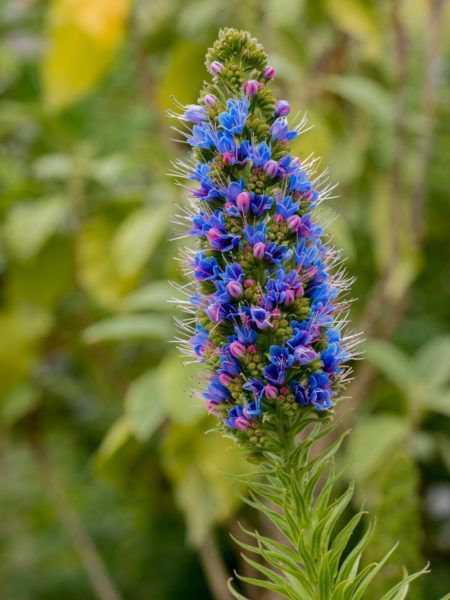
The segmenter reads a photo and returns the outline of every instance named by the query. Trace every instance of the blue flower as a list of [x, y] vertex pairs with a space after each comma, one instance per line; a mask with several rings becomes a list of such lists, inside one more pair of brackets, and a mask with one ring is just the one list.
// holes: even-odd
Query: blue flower
[[249, 225], [245, 226], [243, 232], [244, 232], [244, 236], [250, 245], [254, 245], [259, 242], [264, 243], [266, 238], [266, 228], [265, 223], [261, 222], [256, 225], [257, 226]]
[[264, 392], [264, 383], [257, 379], [253, 378], [248, 380], [248, 381], [244, 383], [243, 388], [244, 389], [251, 392], [256, 399], [260, 400]]
[[290, 217], [298, 213], [299, 209], [299, 204], [293, 200], [291, 196], [285, 196], [276, 202], [276, 214], [281, 215], [286, 221]]
[[271, 153], [272, 155], [271, 147], [265, 142], [260, 142], [262, 143], [250, 146], [248, 155], [250, 159], [255, 167], [262, 168], [265, 164], [265, 163], [271, 159]]
[[247, 98], [244, 97], [238, 100], [232, 99], [227, 100], [227, 111], [221, 113], [218, 118], [219, 123], [222, 128], [232, 134], [241, 134], [244, 128], [248, 116], [249, 102]]
[[275, 345], [271, 345], [269, 351], [269, 359], [272, 364], [275, 364], [284, 369], [291, 367], [294, 361], [294, 357], [290, 354], [288, 348], [281, 346]]
[[272, 384], [277, 385], [281, 385], [285, 382], [286, 376], [286, 372], [284, 368], [272, 363], [265, 367], [263, 373], [265, 378]]
[[209, 401], [215, 404], [219, 404], [228, 401], [230, 397], [230, 393], [226, 387], [220, 383], [218, 377], [214, 377], [210, 382], [207, 389], [204, 394], [204, 398]]
[[259, 195], [253, 194], [250, 207], [252, 213], [256, 216], [261, 216], [271, 208], [273, 203], [273, 199], [267, 195]]
[[220, 269], [216, 258], [212, 257], [208, 257], [201, 253], [197, 253], [194, 258], [194, 274], [195, 278], [199, 281], [206, 281], [215, 279], [220, 271]]
[[192, 135], [187, 138], [187, 141], [191, 146], [200, 148], [209, 149], [213, 148], [215, 144], [214, 134], [210, 125], [206, 123], [202, 123], [194, 126], [192, 130]]
[[189, 341], [191, 345], [196, 356], [202, 357], [206, 346], [209, 340], [209, 335], [207, 330], [199, 324], [197, 324], [195, 330], [195, 335], [191, 337]]
[[264, 255], [264, 259], [274, 264], [278, 264], [289, 259], [292, 253], [291, 249], [286, 246], [278, 245], [275, 243], [271, 243], [266, 246], [266, 249]]

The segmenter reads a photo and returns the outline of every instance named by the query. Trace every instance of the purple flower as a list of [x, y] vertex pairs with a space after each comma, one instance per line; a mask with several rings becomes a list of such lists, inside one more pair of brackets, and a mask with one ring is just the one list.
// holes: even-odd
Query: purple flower
[[271, 326], [270, 319], [270, 313], [264, 309], [259, 307], [250, 307], [250, 313], [251, 319], [258, 329], [266, 329]]
[[269, 160], [265, 163], [264, 168], [264, 170], [267, 175], [272, 178], [276, 177], [279, 171], [279, 167], [278, 163], [274, 160]]
[[274, 79], [276, 75], [276, 71], [274, 67], [272, 66], [268, 66], [264, 69], [263, 74], [264, 79], [269, 80], [270, 80]]
[[243, 91], [246, 96], [251, 97], [256, 95], [263, 86], [261, 83], [256, 80], [249, 80], [244, 83], [243, 87]]
[[199, 105], [191, 104], [187, 106], [183, 115], [183, 118], [187, 121], [197, 124], [201, 123], [203, 121], [207, 120], [208, 115], [204, 107]]
[[211, 62], [208, 68], [209, 72], [213, 75], [217, 75], [221, 73], [224, 67], [225, 66], [221, 63], [217, 61], [212, 61], [214, 62]]
[[308, 364], [317, 359], [319, 355], [315, 350], [310, 347], [300, 345], [295, 348], [294, 355], [296, 362], [300, 365], [304, 365]]
[[275, 107], [275, 115], [278, 117], [284, 117], [288, 115], [290, 111], [290, 106], [288, 101], [284, 100], [278, 100]]
[[216, 96], [215, 96], [212, 94], [206, 94], [203, 99], [203, 101], [207, 106], [212, 107], [216, 104], [217, 100]]
[[270, 129], [271, 135], [273, 140], [284, 141], [290, 141], [295, 138], [299, 134], [294, 130], [289, 130], [287, 119], [284, 117], [278, 117], [273, 123]]

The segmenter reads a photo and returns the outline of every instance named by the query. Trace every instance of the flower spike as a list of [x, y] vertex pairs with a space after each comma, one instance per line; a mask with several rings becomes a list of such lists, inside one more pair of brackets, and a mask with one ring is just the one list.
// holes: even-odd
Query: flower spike
[[332, 410], [349, 370], [346, 364], [350, 357], [350, 347], [341, 331], [341, 314], [346, 305], [338, 299], [346, 284], [341, 272], [334, 273], [339, 254], [326, 242], [323, 230], [314, 219], [314, 209], [327, 192], [320, 185], [320, 177], [313, 178], [314, 160], [303, 161], [291, 153], [290, 142], [300, 134], [305, 122], [293, 126], [288, 123], [289, 103], [285, 100], [276, 100], [270, 88], [275, 72], [262, 48], [248, 33], [225, 29], [207, 55], [206, 67], [212, 78], [202, 90], [198, 104], [188, 105], [178, 117], [185, 124], [184, 137], [192, 152], [193, 162], [176, 164], [176, 172], [190, 182], [193, 209], [189, 234], [198, 239], [198, 250], [188, 258], [187, 273], [196, 284], [190, 301], [195, 315], [195, 331], [188, 341], [194, 357], [209, 366], [210, 378], [203, 395], [208, 411], [217, 415], [226, 429], [231, 430], [240, 438], [262, 443], [265, 422], [280, 414], [286, 419], [294, 419], [307, 407], [321, 414]]

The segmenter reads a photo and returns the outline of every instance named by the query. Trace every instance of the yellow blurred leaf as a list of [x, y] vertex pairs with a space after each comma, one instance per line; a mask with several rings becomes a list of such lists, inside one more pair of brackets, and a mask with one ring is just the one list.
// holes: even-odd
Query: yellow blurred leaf
[[233, 442], [218, 432], [204, 433], [211, 420], [205, 419], [193, 425], [172, 425], [163, 445], [163, 464], [175, 487], [175, 495], [180, 508], [184, 511], [187, 523], [189, 541], [195, 545], [200, 545], [214, 523], [223, 521], [230, 518], [239, 505], [243, 487], [242, 483], [237, 481], [236, 477], [249, 476], [253, 468], [245, 459], [243, 451]]
[[292, 142], [292, 153], [303, 158], [311, 154], [322, 159], [327, 164], [333, 139], [333, 135], [325, 120], [316, 112], [312, 110], [308, 110], [307, 119], [308, 117], [308, 124], [312, 127], [305, 134], [298, 137]]
[[366, 0], [327, 0], [327, 7], [328, 12], [338, 27], [358, 40], [365, 48], [367, 53], [371, 58], [375, 58], [379, 53], [381, 49], [381, 34], [382, 30], [378, 21], [376, 11]]
[[42, 76], [45, 100], [50, 108], [59, 109], [73, 102], [89, 91], [102, 75], [110, 64], [124, 36], [126, 23], [132, 0], [53, 0], [49, 12], [49, 41], [42, 67]]
[[4, 392], [27, 377], [37, 361], [39, 353], [39, 342], [48, 332], [52, 324], [51, 316], [45, 310], [31, 309], [21, 309], [7, 310], [0, 312], [0, 329], [5, 343], [0, 345], [0, 371], [2, 375], [0, 381], [0, 392]]
[[165, 110], [169, 108], [174, 108], [172, 98], [175, 97], [179, 102], [186, 103], [192, 102], [196, 100], [199, 89], [205, 76], [205, 69], [203, 64], [205, 51], [205, 46], [191, 41], [183, 40], [176, 44], [172, 51], [162, 79], [159, 87], [157, 99], [161, 110]]
[[119, 271], [112, 255], [112, 241], [116, 231], [116, 227], [108, 219], [98, 216], [84, 223], [76, 243], [77, 278], [82, 288], [100, 304], [108, 308], [118, 308], [123, 297], [130, 292], [135, 281], [134, 277], [123, 276]]

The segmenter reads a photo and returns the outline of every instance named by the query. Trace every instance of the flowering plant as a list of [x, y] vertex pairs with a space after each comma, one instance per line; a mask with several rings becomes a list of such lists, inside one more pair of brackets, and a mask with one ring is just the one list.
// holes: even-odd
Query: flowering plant
[[[249, 531], [255, 546], [239, 541], [239, 545], [263, 558], [269, 565], [245, 558], [265, 579], [240, 578], [248, 583], [274, 591], [287, 598], [344, 600], [361, 598], [384, 561], [359, 570], [360, 556], [369, 539], [370, 528], [343, 561], [341, 557], [363, 513], [358, 513], [336, 534], [336, 524], [352, 498], [352, 487], [336, 499], [332, 493], [336, 477], [328, 470], [339, 442], [314, 459], [310, 453], [315, 443], [331, 429], [331, 416], [350, 372], [348, 363], [358, 337], [345, 334], [348, 303], [343, 296], [349, 285], [343, 270], [340, 254], [330, 245], [323, 230], [314, 217], [314, 208], [329, 196], [332, 189], [324, 175], [316, 174], [317, 161], [311, 157], [303, 160], [292, 155], [289, 144], [305, 130], [305, 119], [290, 127], [287, 117], [291, 108], [286, 100], [276, 101], [269, 86], [276, 74], [261, 46], [247, 33], [225, 28], [206, 56], [206, 66], [213, 79], [204, 86], [198, 104], [182, 107], [177, 130], [192, 149], [192, 160], [175, 162], [175, 174], [184, 179], [191, 194], [191, 207], [182, 214], [182, 222], [189, 222], [187, 236], [198, 238], [198, 249], [186, 251], [187, 275], [194, 284], [182, 290], [188, 297], [180, 302], [190, 316], [182, 326], [189, 338], [180, 341], [184, 350], [209, 367], [209, 379], [202, 394], [208, 411], [218, 416], [220, 428], [244, 446], [260, 466], [260, 477], [254, 481], [248, 503], [264, 513], [282, 533], [283, 543]], [[383, 600], [403, 598], [414, 575], [406, 576]], [[232, 588], [236, 598], [244, 597]]]

